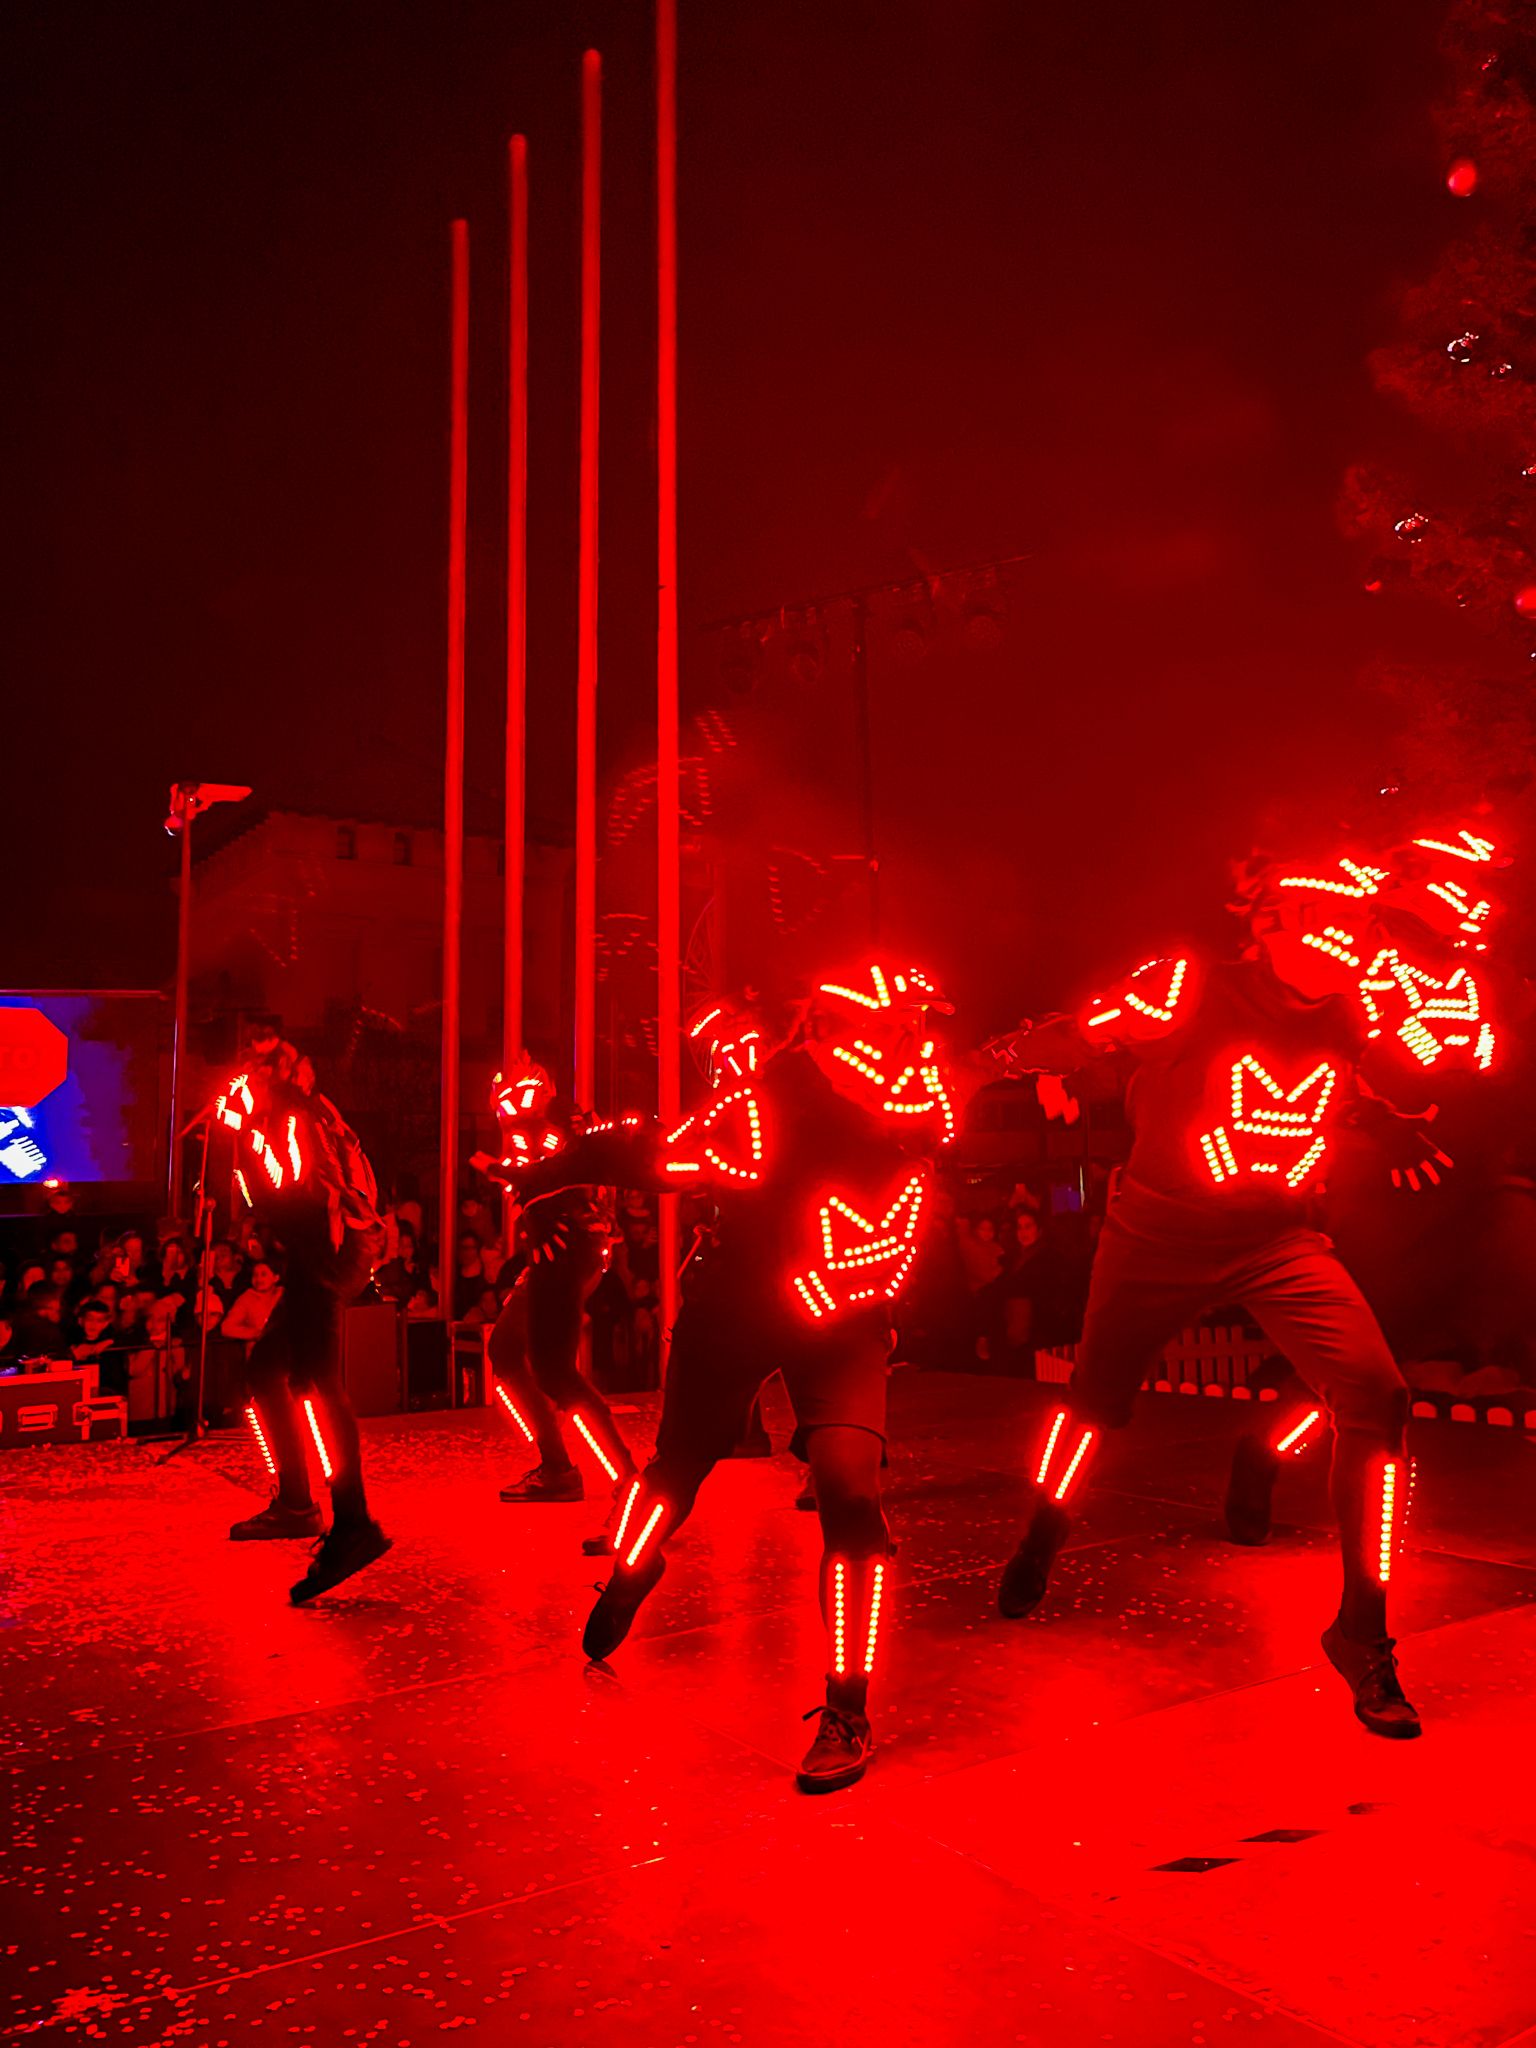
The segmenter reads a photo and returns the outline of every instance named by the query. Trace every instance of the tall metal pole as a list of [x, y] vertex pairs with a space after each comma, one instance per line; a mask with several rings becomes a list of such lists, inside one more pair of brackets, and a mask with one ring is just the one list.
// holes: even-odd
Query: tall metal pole
[[577, 720], [574, 975], [574, 1091], [577, 1102], [590, 1109], [594, 1096], [596, 952], [598, 608], [599, 590], [599, 496], [602, 59], [596, 50], [587, 50], [582, 59], [582, 149]]
[[170, 1112], [167, 1213], [173, 1219], [181, 1220], [184, 1189], [184, 1168], [181, 1130], [184, 1107], [184, 1074], [188, 1034], [192, 893], [192, 833], [193, 805], [190, 792], [182, 785], [179, 888]]
[[523, 984], [526, 786], [527, 481], [528, 413], [528, 181], [526, 137], [514, 134], [509, 143], [509, 228], [510, 306], [508, 345], [508, 508], [504, 862], [503, 1071], [509, 1074], [523, 1043]]
[[464, 828], [463, 811], [467, 523], [469, 241], [466, 220], [451, 223], [451, 341], [446, 750], [445, 757], [440, 1178], [439, 1183], [439, 1307], [445, 1324], [452, 1321], [457, 1210], [457, 1162], [460, 1098], [460, 1028]]
[[[681, 982], [680, 937], [681, 918], [678, 684], [677, 398], [676, 0], [656, 0], [657, 379], [658, 595], [657, 670], [658, 762], [657, 791], [658, 915], [658, 1100], [663, 1126], [673, 1129], [680, 1116]], [[661, 1360], [664, 1369], [677, 1307], [678, 1221], [675, 1203], [663, 1201], [660, 1218]]]

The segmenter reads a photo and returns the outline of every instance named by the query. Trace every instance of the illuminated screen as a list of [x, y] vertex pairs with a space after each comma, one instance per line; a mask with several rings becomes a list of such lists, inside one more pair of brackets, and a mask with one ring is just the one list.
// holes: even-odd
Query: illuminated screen
[[35, 994], [13, 991], [0, 993], [0, 1011], [37, 1010], [64, 1035], [63, 1078], [43, 1099], [25, 1110], [0, 1100], [0, 1192], [58, 1177], [73, 1183], [143, 1182], [155, 1179], [159, 1135], [159, 1042], [165, 1005], [155, 996], [80, 992]]

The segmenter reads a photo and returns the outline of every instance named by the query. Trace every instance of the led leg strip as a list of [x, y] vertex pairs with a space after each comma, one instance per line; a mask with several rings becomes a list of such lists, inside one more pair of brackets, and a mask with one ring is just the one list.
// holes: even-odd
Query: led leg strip
[[1321, 1418], [1321, 1409], [1314, 1408], [1290, 1429], [1274, 1446], [1276, 1453], [1280, 1454], [1293, 1449], [1299, 1454], [1305, 1447], [1303, 1440]]
[[1399, 1465], [1396, 1460], [1387, 1460], [1382, 1469], [1377, 1566], [1377, 1579], [1384, 1586], [1390, 1582], [1393, 1558], [1398, 1489]]
[[666, 1504], [658, 1499], [634, 1544], [624, 1560], [626, 1567], [631, 1568], [635, 1566], [662, 1517]]
[[322, 1474], [327, 1484], [331, 1481], [333, 1474], [332, 1462], [326, 1446], [312, 1399], [306, 1397], [302, 1403], [319, 1461]]
[[512, 1400], [504, 1385], [497, 1381], [495, 1388], [496, 1396], [529, 1444], [534, 1444], [535, 1439], [534, 1433]]
[[572, 1421], [610, 1481], [616, 1485], [619, 1478], [618, 1469], [601, 1446], [579, 1411], [572, 1411]]
[[1041, 1487], [1045, 1485], [1047, 1476], [1056, 1445], [1067, 1420], [1067, 1410], [1059, 1409], [1055, 1416], [1043, 1450], [1036, 1476], [1036, 1484]]
[[277, 1474], [277, 1466], [256, 1407], [252, 1404], [246, 1407], [245, 1414], [269, 1475], [275, 1478]]
[[876, 1560], [874, 1564], [863, 1669], [866, 1677], [872, 1674], [877, 1643], [883, 1590], [884, 1560]]
[[622, 1552], [627, 1530], [640, 1490], [641, 1483], [638, 1477], [632, 1482], [615, 1533], [612, 1545], [615, 1555]]
[[1095, 1431], [1090, 1428], [1085, 1428], [1052, 1497], [1057, 1504], [1063, 1501], [1082, 1462], [1095, 1437]]
[[846, 1567], [842, 1558], [834, 1562], [833, 1583], [833, 1673], [840, 1677], [846, 1675]]

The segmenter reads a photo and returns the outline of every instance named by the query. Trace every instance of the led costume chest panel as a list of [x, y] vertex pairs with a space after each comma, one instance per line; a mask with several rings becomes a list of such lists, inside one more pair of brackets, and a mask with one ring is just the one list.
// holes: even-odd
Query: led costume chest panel
[[1194, 1229], [1200, 1216], [1284, 1210], [1315, 1187], [1327, 1161], [1328, 1137], [1365, 1035], [1353, 1010], [1342, 998], [1310, 1003], [1287, 990], [1260, 960], [1213, 965], [1200, 979], [1198, 997], [1180, 1008], [1179, 1028], [1140, 1048], [1127, 1095], [1134, 1139], [1122, 1186], [1125, 1199], [1146, 1198], [1188, 1211]]
[[1336, 1065], [1323, 1059], [1288, 1088], [1257, 1053], [1245, 1051], [1232, 1061], [1227, 1075], [1228, 1113], [1224, 1120], [1198, 1133], [1199, 1152], [1217, 1187], [1244, 1175], [1271, 1176], [1294, 1193], [1316, 1182], [1328, 1147], [1323, 1127], [1340, 1078]]

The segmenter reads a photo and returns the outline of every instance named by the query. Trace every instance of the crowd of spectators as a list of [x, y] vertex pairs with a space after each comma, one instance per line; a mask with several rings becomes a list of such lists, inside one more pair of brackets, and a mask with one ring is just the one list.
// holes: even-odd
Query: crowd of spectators
[[212, 1242], [206, 1256], [173, 1226], [100, 1228], [77, 1214], [67, 1187], [50, 1188], [42, 1215], [13, 1225], [0, 1236], [0, 1372], [72, 1361], [97, 1365], [99, 1391], [127, 1395], [135, 1361], [184, 1350], [202, 1331], [247, 1345], [261, 1333], [282, 1290], [281, 1253], [260, 1228]]
[[[205, 1329], [211, 1347], [248, 1347], [263, 1330], [283, 1287], [282, 1249], [257, 1225], [214, 1239], [205, 1252], [172, 1224], [103, 1224], [77, 1213], [68, 1188], [50, 1188], [43, 1214], [0, 1226], [0, 1374], [65, 1362], [95, 1363], [100, 1393], [131, 1395], [130, 1415], [168, 1417], [185, 1404], [191, 1364]], [[1092, 1249], [1092, 1223], [1081, 1212], [1058, 1213], [1028, 1188], [958, 1190], [940, 1185], [932, 1193], [925, 1253], [914, 1280], [903, 1336], [904, 1353], [916, 1362], [999, 1372], [1029, 1371], [1035, 1347], [1074, 1335]], [[631, 1389], [656, 1384], [660, 1333], [659, 1235], [654, 1203], [643, 1194], [620, 1193], [609, 1262], [588, 1303], [593, 1370], [602, 1385]], [[501, 1217], [480, 1196], [464, 1196], [451, 1243], [452, 1319], [470, 1327], [493, 1324], [523, 1265], [501, 1249]], [[403, 1198], [386, 1204], [386, 1252], [374, 1276], [372, 1298], [392, 1302], [410, 1319], [437, 1318], [442, 1281], [419, 1202]]]

